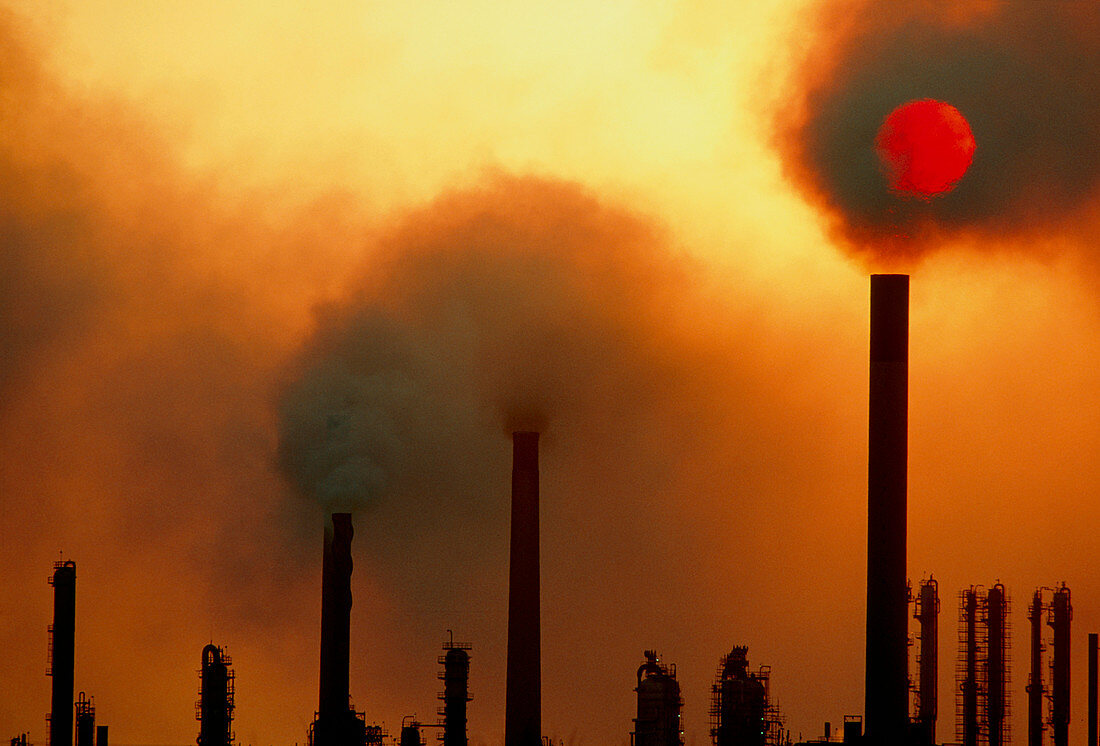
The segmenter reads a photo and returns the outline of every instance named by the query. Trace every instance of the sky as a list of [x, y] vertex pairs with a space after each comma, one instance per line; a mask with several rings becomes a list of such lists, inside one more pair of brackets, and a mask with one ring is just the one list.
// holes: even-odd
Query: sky
[[[303, 743], [317, 703], [321, 538], [326, 510], [354, 510], [351, 694], [358, 709], [396, 733], [405, 714], [435, 721], [439, 648], [449, 635], [472, 644], [470, 743], [503, 742], [510, 428], [541, 429], [543, 729], [557, 744], [628, 744], [636, 673], [647, 648], [678, 667], [687, 744], [707, 744], [710, 686], [721, 655], [747, 644], [750, 666], [771, 665], [771, 691], [795, 739], [863, 710], [868, 273], [911, 272], [909, 578], [936, 577], [942, 595], [939, 740], [953, 741], [956, 592], [1003, 581], [1011, 598], [1013, 733], [1025, 738], [1026, 605], [1035, 587], [1068, 583], [1074, 599], [1072, 743], [1085, 741], [1085, 633], [1100, 628], [1100, 593], [1089, 560], [1099, 552], [1100, 424], [1100, 143], [1098, 7], [1088, 2], [911, 2], [886, 11], [857, 0], [530, 2], [194, 2], [187, 4], [3, 0], [0, 12], [0, 536], [0, 730], [44, 744], [52, 564], [61, 554], [77, 562], [76, 680], [117, 744], [192, 744], [201, 647], [224, 645], [236, 669], [236, 739], [255, 746]], [[947, 195], [919, 201], [891, 191], [873, 150], [877, 126], [896, 105], [921, 97], [950, 101], [969, 119], [977, 145], [971, 170]]]

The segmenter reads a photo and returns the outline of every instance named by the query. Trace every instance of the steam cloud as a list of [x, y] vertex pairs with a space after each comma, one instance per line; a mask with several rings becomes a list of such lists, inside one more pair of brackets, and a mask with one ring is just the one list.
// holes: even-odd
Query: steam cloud
[[[1100, 67], [1100, 7], [1094, 3], [978, 2], [943, 3], [932, 1], [883, 5], [865, 0], [830, 0], [816, 8], [816, 37], [794, 76], [790, 101], [777, 119], [777, 142], [790, 176], [832, 218], [836, 234], [859, 253], [885, 248], [914, 258], [944, 239], [973, 233], [994, 241], [1067, 230], [1095, 198], [1100, 180], [1100, 142], [1095, 135], [1100, 119], [1100, 78], [1091, 73]], [[891, 193], [876, 161], [873, 144], [878, 127], [893, 108], [911, 99], [940, 99], [957, 107], [969, 121], [979, 146], [972, 167], [953, 191], [926, 203]]]

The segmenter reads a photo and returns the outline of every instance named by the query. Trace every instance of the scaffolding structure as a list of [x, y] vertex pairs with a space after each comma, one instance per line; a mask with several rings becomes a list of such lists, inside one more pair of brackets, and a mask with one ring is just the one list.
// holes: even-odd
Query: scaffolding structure
[[956, 664], [956, 741], [963, 746], [1005, 746], [1010, 740], [1010, 699], [1008, 694], [1011, 677], [1011, 653], [1008, 597], [1003, 585], [997, 582], [987, 591], [981, 586], [973, 586], [959, 593], [959, 652]]
[[937, 582], [931, 577], [921, 583], [914, 601], [914, 618], [920, 623], [917, 638], [920, 647], [916, 657], [918, 673], [915, 691], [915, 711], [913, 722], [917, 743], [923, 746], [933, 746], [936, 742], [938, 658], [938, 618], [940, 607]]
[[1068, 746], [1068, 727], [1070, 719], [1070, 623], [1072, 619], [1072, 606], [1070, 600], [1070, 591], [1063, 582], [1054, 592], [1052, 600], [1048, 608], [1047, 624], [1052, 627], [1052, 636], [1051, 685], [1049, 690], [1050, 706], [1049, 724], [1052, 730], [1054, 746]]
[[782, 746], [788, 742], [783, 730], [784, 720], [770, 697], [770, 666], [760, 666], [756, 672], [748, 672], [747, 647], [734, 647], [730, 654], [721, 658], [712, 689], [712, 701], [710, 710], [711, 734], [714, 746]]
[[231, 666], [231, 659], [224, 649], [214, 644], [208, 644], [203, 648], [200, 675], [199, 697], [195, 705], [196, 720], [200, 721], [200, 732], [196, 740], [197, 746], [231, 746], [234, 736], [232, 729], [233, 714], [235, 707], [235, 674]]
[[472, 648], [469, 643], [454, 642], [452, 633], [449, 629], [450, 639], [441, 646], [446, 653], [438, 657], [438, 662], [444, 668], [437, 676], [444, 684], [444, 690], [438, 693], [438, 698], [443, 704], [437, 708], [438, 724], [441, 728], [438, 738], [444, 746], [468, 746], [467, 727], [467, 703], [473, 700], [468, 688], [470, 657], [468, 651]]

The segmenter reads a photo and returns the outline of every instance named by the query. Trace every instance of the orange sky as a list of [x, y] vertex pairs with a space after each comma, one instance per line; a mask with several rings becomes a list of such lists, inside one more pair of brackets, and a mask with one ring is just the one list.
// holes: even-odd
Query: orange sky
[[[843, 63], [844, 29], [816, 25], [804, 2], [751, 3], [559, 2], [380, 3], [152, 4], [7, 0], [0, 8], [0, 402], [0, 646], [0, 731], [45, 743], [50, 566], [60, 550], [78, 562], [76, 689], [90, 693], [116, 744], [192, 744], [200, 649], [210, 639], [227, 647], [237, 671], [236, 733], [242, 745], [301, 743], [316, 705], [321, 514], [286, 475], [287, 429], [335, 395], [383, 480], [356, 517], [351, 689], [356, 706], [395, 732], [406, 713], [434, 721], [437, 656], [447, 628], [472, 645], [470, 742], [500, 744], [503, 726], [509, 443], [502, 424], [511, 407], [535, 407], [549, 422], [542, 448], [544, 732], [569, 744], [627, 744], [635, 673], [647, 647], [679, 666], [688, 744], [707, 744], [709, 685], [720, 655], [747, 644], [751, 665], [772, 665], [772, 691], [796, 738], [862, 709], [868, 262], [853, 260], [843, 201], [776, 133], [776, 117], [800, 110], [800, 55], [825, 48]], [[1092, 181], [1068, 211], [1013, 210], [1012, 232], [1000, 230], [996, 211], [934, 232], [942, 245], [912, 270], [909, 575], [936, 574], [943, 597], [939, 739], [953, 740], [956, 590], [1002, 580], [1012, 599], [1014, 734], [1025, 737], [1026, 601], [1036, 585], [1070, 584], [1075, 608], [1073, 742], [1084, 741], [1085, 633], [1100, 627], [1100, 595], [1088, 559], [1097, 555], [1100, 333]], [[994, 24], [980, 8], [944, 24]], [[1045, 69], [1030, 47], [1021, 62]]]

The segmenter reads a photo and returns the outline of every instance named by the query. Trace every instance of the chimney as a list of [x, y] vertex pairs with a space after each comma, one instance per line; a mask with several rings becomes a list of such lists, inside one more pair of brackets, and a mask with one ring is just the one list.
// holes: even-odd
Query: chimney
[[870, 335], [867, 596], [865, 713], [865, 738], [868, 746], [883, 746], [905, 742], [907, 734], [908, 718], [907, 634], [908, 596], [906, 565], [908, 355], [908, 319], [909, 275], [872, 275], [870, 286]]
[[322, 583], [319, 701], [318, 714], [320, 720], [329, 715], [338, 715], [350, 709], [349, 689], [350, 613], [352, 602], [350, 582], [352, 569], [350, 548], [353, 532], [350, 513], [334, 513], [331, 517], [331, 526], [326, 525], [324, 534]]
[[56, 561], [50, 582], [54, 589], [54, 621], [50, 629], [51, 651], [49, 672], [52, 678], [52, 690], [50, 724], [50, 746], [70, 746], [73, 742], [73, 723], [75, 608], [75, 561]]
[[351, 556], [352, 526], [350, 513], [333, 513], [331, 525], [325, 528], [323, 554], [319, 699], [318, 713], [310, 729], [309, 746], [361, 746], [367, 737], [367, 727], [363, 718], [351, 708], [349, 690], [350, 614], [352, 604], [351, 585], [352, 561]]
[[506, 688], [505, 746], [541, 746], [541, 707], [539, 522], [538, 432], [514, 432], [513, 437], [513, 453], [508, 637]]

